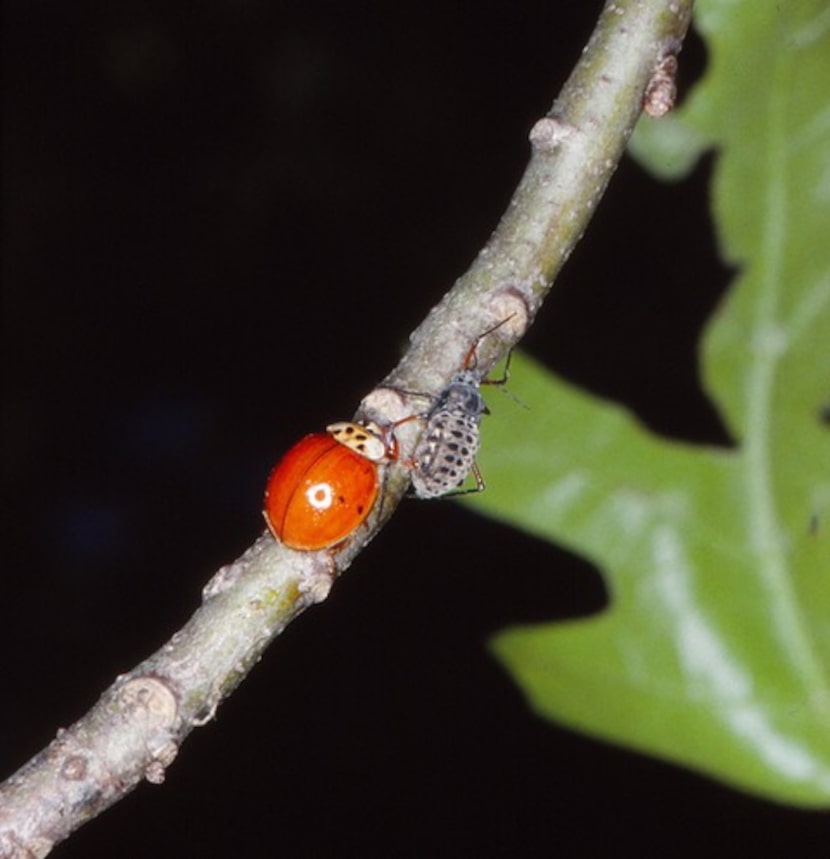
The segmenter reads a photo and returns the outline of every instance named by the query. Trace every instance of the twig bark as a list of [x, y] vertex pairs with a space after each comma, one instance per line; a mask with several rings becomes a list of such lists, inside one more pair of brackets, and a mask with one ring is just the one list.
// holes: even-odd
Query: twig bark
[[[184, 627], [154, 655], [116, 680], [87, 714], [69, 728], [59, 730], [55, 740], [0, 786], [0, 857], [42, 857], [77, 828], [126, 795], [143, 779], [159, 784], [188, 734], [212, 718], [220, 702], [234, 690], [270, 643], [299, 613], [326, 598], [331, 586], [391, 514], [409, 484], [406, 468], [397, 462], [385, 466], [383, 497], [371, 518], [346, 545], [318, 552], [291, 552], [266, 532], [235, 562], [219, 570], [203, 590], [203, 604]], [[532, 158], [505, 216], [471, 268], [411, 336], [411, 347], [399, 365], [362, 403], [357, 415], [387, 426], [423, 408], [423, 399], [414, 400], [407, 392], [438, 393], [458, 370], [479, 334], [503, 321], [477, 348], [477, 367], [484, 372], [512, 348], [531, 323], [558, 272], [582, 234], [618, 162], [655, 79], [673, 65], [689, 22], [693, 0], [619, 0], [607, 3], [584, 54], [553, 107], [531, 130]], [[405, 462], [420, 428], [417, 421], [400, 426], [401, 460]]]

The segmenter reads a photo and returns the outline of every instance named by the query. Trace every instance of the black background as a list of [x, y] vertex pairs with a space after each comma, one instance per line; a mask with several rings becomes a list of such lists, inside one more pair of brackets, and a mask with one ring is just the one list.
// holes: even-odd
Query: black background
[[[114, 677], [153, 651], [196, 610], [201, 586], [218, 566], [235, 558], [260, 531], [259, 497], [270, 465], [299, 435], [351, 414], [361, 396], [393, 366], [408, 334], [469, 263], [498, 220], [528, 158], [527, 134], [576, 62], [600, 2], [444, 3], [432, 7], [211, 0], [189, 7], [118, 0], [108, 3], [5, 3], [3, 143], [3, 571], [0, 586], [3, 698], [0, 714], [0, 776], [11, 772], [87, 709]], [[293, 624], [209, 726], [190, 736], [163, 787], [144, 786], [56, 850], [58, 857], [255, 855], [376, 857], [661, 855], [666, 851], [777, 856], [827, 839], [828, 819], [751, 799], [690, 773], [579, 737], [531, 717], [516, 689], [484, 650], [487, 636], [510, 622], [583, 616], [607, 605], [602, 580], [587, 563], [446, 503], [408, 503], [321, 605]], [[725, 444], [729, 440], [697, 382], [696, 342], [730, 275], [717, 259], [707, 213], [708, 160], [683, 184], [659, 186], [629, 160], [622, 165], [590, 230], [570, 261], [524, 346], [556, 371], [635, 410], [652, 429], [673, 437]], [[691, 38], [683, 57], [682, 89], [706, 67], [702, 44]]]

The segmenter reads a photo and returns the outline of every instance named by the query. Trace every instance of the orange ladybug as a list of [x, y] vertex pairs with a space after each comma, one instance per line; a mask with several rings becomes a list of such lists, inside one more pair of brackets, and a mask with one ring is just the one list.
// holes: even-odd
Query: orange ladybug
[[355, 430], [367, 431], [360, 425], [336, 424], [338, 435], [349, 440], [340, 440], [332, 431], [307, 435], [289, 450], [271, 472], [266, 487], [263, 512], [267, 525], [275, 537], [290, 548], [309, 551], [331, 547], [345, 540], [366, 520], [377, 498], [379, 489], [378, 462], [384, 458], [374, 441], [375, 434], [369, 429], [368, 447], [355, 444], [353, 431], [343, 436], [343, 426], [353, 426]]

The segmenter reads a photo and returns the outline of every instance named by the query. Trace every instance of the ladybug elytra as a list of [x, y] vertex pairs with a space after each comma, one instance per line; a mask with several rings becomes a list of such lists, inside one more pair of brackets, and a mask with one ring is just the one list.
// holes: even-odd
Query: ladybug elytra
[[266, 487], [263, 513], [269, 528], [276, 538], [290, 548], [311, 551], [331, 547], [345, 540], [366, 520], [377, 498], [379, 487], [377, 462], [337, 439], [331, 432], [308, 434], [289, 450], [271, 472]]

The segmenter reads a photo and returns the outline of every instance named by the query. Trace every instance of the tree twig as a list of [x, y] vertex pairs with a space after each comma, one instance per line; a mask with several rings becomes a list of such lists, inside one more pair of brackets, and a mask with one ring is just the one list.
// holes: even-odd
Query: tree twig
[[[203, 590], [203, 604], [184, 627], [148, 659], [116, 680], [87, 714], [68, 728], [0, 787], [0, 857], [43, 857], [71, 832], [126, 795], [143, 779], [159, 784], [189, 732], [211, 720], [220, 702], [234, 690], [270, 643], [302, 611], [327, 597], [330, 587], [391, 514], [409, 485], [405, 462], [420, 429], [417, 420], [400, 427], [401, 462], [385, 465], [383, 497], [370, 519], [346, 545], [317, 552], [290, 551], [266, 532], [236, 561], [218, 571]], [[415, 401], [409, 392], [437, 395], [460, 368], [479, 334], [504, 321], [476, 349], [477, 367], [484, 372], [512, 348], [531, 323], [558, 272], [582, 234], [616, 166], [654, 80], [672, 66], [689, 23], [693, 0], [619, 0], [607, 3], [585, 51], [558, 99], [531, 130], [532, 158], [504, 218], [471, 267], [411, 337], [411, 347], [399, 365], [363, 401], [356, 417], [388, 425], [423, 409], [423, 399]]]

